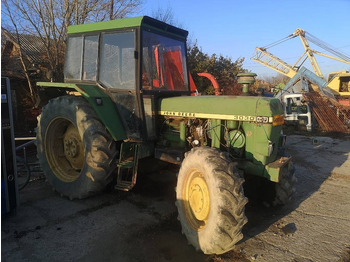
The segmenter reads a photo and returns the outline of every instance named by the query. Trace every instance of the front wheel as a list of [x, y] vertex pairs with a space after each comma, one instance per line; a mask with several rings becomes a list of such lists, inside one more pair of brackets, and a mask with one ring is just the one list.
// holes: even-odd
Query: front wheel
[[273, 205], [284, 205], [288, 204], [291, 200], [295, 192], [295, 188], [294, 185], [296, 181], [295, 172], [295, 167], [293, 163], [290, 163], [290, 164], [286, 166], [281, 170], [280, 178], [280, 182], [275, 184], [275, 198], [273, 202]]
[[116, 167], [114, 159], [117, 154], [115, 143], [103, 125], [90, 105], [83, 97], [64, 96], [50, 100], [48, 104], [43, 108], [42, 113], [38, 118], [37, 139], [37, 156], [48, 181], [59, 193], [72, 199], [77, 198], [85, 198], [101, 191], [113, 179], [112, 174]]
[[244, 213], [244, 209], [247, 199], [244, 195], [242, 185], [244, 181], [234, 170], [234, 166], [223, 153], [216, 149], [205, 147], [199, 147], [191, 150], [186, 157], [181, 166], [178, 177], [176, 193], [177, 198], [176, 203], [183, 232], [186, 236], [188, 240], [197, 250], [201, 250], [206, 254], [221, 254], [231, 250], [238, 241], [242, 239], [243, 235], [241, 231], [247, 220]]

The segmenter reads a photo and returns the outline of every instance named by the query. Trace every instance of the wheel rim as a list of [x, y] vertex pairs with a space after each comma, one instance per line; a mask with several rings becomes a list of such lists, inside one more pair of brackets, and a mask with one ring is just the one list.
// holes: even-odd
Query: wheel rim
[[84, 156], [85, 154], [83, 144], [79, 134], [78, 130], [70, 120], [63, 118], [56, 118], [49, 123], [45, 136], [45, 141], [44, 146], [48, 163], [52, 171], [57, 178], [64, 182], [72, 182], [78, 179], [84, 163]]
[[182, 198], [183, 200], [185, 213], [187, 220], [193, 229], [197, 231], [201, 231], [205, 226], [207, 222], [209, 216], [210, 210], [210, 198], [208, 186], [204, 178], [203, 173], [196, 169], [192, 169], [187, 172], [185, 181], [184, 185], [184, 189], [182, 193]]

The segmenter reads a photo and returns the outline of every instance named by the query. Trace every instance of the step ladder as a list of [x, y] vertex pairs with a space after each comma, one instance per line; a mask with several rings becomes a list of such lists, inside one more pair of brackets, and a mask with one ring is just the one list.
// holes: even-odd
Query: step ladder
[[115, 185], [115, 189], [125, 191], [129, 191], [135, 186], [137, 177], [138, 159], [138, 145], [134, 143], [129, 142], [125, 142], [121, 145], [119, 161], [117, 165], [118, 169], [117, 184]]

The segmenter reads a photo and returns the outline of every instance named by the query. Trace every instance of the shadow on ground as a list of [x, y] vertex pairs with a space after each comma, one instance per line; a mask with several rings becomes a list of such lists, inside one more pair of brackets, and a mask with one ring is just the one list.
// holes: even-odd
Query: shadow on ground
[[[16, 215], [2, 218], [2, 261], [23, 261], [23, 257], [30, 261], [59, 261], [64, 256], [67, 260], [84, 261], [116, 261], [120, 259], [126, 261], [250, 261], [251, 257], [247, 258], [239, 243], [233, 251], [219, 256], [205, 256], [187, 244], [186, 237], [181, 234], [181, 226], [177, 219], [177, 211], [175, 205], [175, 193], [177, 166], [168, 166], [161, 171], [147, 174], [139, 173], [138, 183], [134, 190], [128, 193], [111, 191], [89, 199], [71, 201], [56, 194], [45, 181], [39, 180], [29, 184], [21, 193], [21, 206]], [[326, 143], [314, 144], [311, 138], [298, 138], [289, 140], [288, 149], [294, 159], [297, 179], [296, 188], [297, 192], [292, 202], [284, 207], [268, 207], [263, 202], [256, 200], [249, 202], [246, 207], [248, 222], [243, 230], [244, 238], [241, 244], [267, 230], [275, 230], [282, 234], [288, 234], [296, 231], [298, 226], [292, 223], [279, 228], [275, 223], [299, 207], [301, 203], [312, 195], [332, 173], [334, 169], [342, 165], [347, 159], [342, 150], [334, 150], [338, 145], [330, 140]], [[343, 258], [349, 257], [347, 252]]]
[[[239, 246], [250, 239], [255, 237], [266, 230], [271, 230], [274, 234], [278, 234], [282, 236], [295, 233], [298, 229], [298, 225], [292, 222], [287, 224], [279, 223], [283, 218], [295, 210], [307, 199], [320, 189], [321, 185], [331, 176], [334, 175], [334, 170], [342, 166], [348, 159], [347, 153], [350, 151], [350, 141], [344, 140], [347, 144], [345, 146], [342, 140], [334, 139], [327, 137], [318, 137], [290, 136], [287, 145], [288, 152], [293, 158], [293, 162], [296, 167], [296, 175], [297, 181], [295, 185], [296, 192], [291, 202], [284, 206], [273, 207], [270, 203], [264, 201], [264, 192], [259, 192], [261, 198], [255, 196], [255, 198], [250, 200], [246, 207], [246, 214], [248, 221], [243, 230], [244, 238], [237, 244]], [[226, 261], [240, 252], [244, 255], [244, 252], [241, 247], [237, 247], [236, 249], [222, 256], [215, 256]], [[256, 260], [253, 256], [251, 259]]]

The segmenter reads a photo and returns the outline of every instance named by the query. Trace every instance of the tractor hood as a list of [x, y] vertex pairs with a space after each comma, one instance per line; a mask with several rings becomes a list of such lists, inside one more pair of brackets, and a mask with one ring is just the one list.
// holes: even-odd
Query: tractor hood
[[160, 115], [168, 116], [212, 119], [231, 120], [268, 123], [272, 123], [273, 116], [278, 115], [283, 115], [283, 109], [279, 100], [274, 98], [243, 96], [190, 96], [186, 97], [179, 97], [165, 98], [160, 100], [158, 109]]

